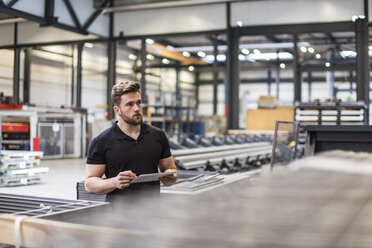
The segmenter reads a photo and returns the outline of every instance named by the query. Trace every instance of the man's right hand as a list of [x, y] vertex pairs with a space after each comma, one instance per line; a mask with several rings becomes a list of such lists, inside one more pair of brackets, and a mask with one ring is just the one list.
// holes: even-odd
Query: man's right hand
[[113, 177], [113, 183], [114, 183], [116, 188], [119, 189], [123, 189], [130, 186], [130, 181], [134, 179], [136, 176], [136, 174], [129, 170], [128, 171], [124, 171], [119, 173], [114, 179]]

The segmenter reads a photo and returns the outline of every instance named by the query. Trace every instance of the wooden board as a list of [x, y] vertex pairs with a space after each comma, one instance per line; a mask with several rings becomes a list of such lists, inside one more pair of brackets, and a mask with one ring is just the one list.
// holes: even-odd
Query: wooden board
[[246, 115], [246, 130], [275, 130], [275, 121], [294, 121], [294, 107], [292, 106], [284, 107], [279, 107], [275, 109], [265, 109], [247, 110]]

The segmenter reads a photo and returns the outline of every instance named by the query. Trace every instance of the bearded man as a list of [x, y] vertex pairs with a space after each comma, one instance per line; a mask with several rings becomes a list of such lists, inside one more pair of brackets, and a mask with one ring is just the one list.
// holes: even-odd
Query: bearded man
[[[118, 120], [114, 125], [104, 131], [92, 140], [89, 146], [86, 164], [86, 173], [85, 188], [88, 193], [99, 194], [106, 194], [106, 200], [111, 202], [117, 199], [127, 199], [126, 195], [131, 198], [142, 193], [153, 195], [160, 195], [160, 181], [155, 181], [131, 184], [131, 180], [142, 174], [165, 172], [176, 172], [174, 174], [159, 178], [165, 186], [173, 185], [177, 179], [177, 172], [166, 135], [162, 130], [143, 122], [142, 117], [142, 101], [140, 91], [140, 84], [136, 82], [122, 82], [113, 86], [111, 94], [114, 112], [117, 114]], [[104, 174], [106, 178], [101, 178]]]

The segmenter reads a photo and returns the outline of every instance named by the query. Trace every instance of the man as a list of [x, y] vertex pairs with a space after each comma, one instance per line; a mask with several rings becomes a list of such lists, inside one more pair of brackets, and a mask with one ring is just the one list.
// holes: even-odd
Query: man
[[[163, 172], [175, 172], [175, 174], [160, 178], [163, 184], [167, 186], [174, 184], [177, 179], [177, 171], [173, 159], [171, 155], [168, 141], [163, 131], [155, 127], [143, 123], [142, 118], [142, 113], [140, 89], [140, 85], [136, 82], [122, 82], [113, 86], [111, 95], [114, 106], [113, 108], [118, 117], [118, 121], [111, 127], [105, 130], [91, 141], [88, 152], [86, 167], [86, 173], [85, 188], [88, 193], [99, 194], [107, 194], [106, 201], [112, 201], [115, 199], [122, 199], [128, 196], [139, 195], [143, 193], [154, 195], [159, 195], [160, 191], [160, 182], [158, 181], [130, 184], [130, 181], [141, 174], [154, 173], [158, 173], [158, 168]], [[107, 179], [102, 178], [104, 173]]]

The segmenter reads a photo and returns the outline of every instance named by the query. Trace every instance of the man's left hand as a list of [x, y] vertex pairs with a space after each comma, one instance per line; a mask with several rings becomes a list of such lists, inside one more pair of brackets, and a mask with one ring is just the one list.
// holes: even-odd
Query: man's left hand
[[170, 186], [174, 184], [177, 180], [178, 176], [178, 174], [176, 169], [168, 169], [164, 172], [177, 172], [174, 174], [170, 175], [159, 178], [162, 183], [166, 186]]

